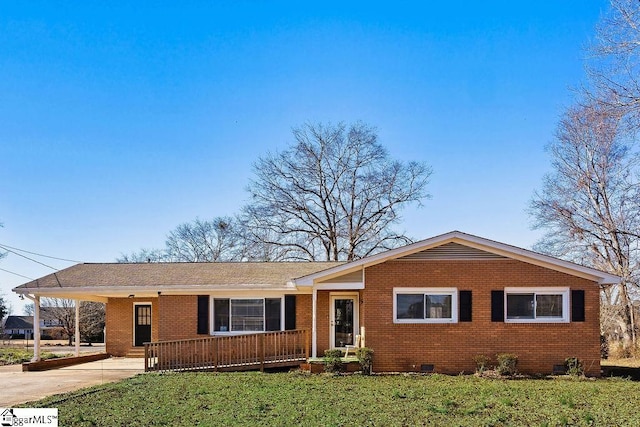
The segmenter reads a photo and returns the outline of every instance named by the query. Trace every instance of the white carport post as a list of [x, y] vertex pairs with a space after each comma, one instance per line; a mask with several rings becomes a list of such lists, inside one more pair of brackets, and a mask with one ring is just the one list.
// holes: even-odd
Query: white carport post
[[33, 296], [26, 294], [26, 297], [34, 302], [34, 339], [34, 354], [31, 360], [32, 362], [36, 362], [41, 360], [40, 349], [40, 297], [36, 295]]
[[312, 292], [312, 358], [317, 358], [317, 290], [314, 285]]
[[75, 356], [79, 358], [80, 352], [80, 327], [79, 329], [80, 321], [80, 300], [76, 299], [75, 302]]

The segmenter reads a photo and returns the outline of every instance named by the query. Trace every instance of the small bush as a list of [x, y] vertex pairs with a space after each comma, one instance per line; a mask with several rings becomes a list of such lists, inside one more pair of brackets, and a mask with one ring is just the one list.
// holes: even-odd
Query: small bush
[[337, 373], [344, 371], [344, 366], [342, 360], [342, 351], [337, 349], [333, 349], [329, 350], [325, 350], [323, 359], [325, 372]]
[[473, 357], [473, 361], [475, 362], [476, 366], [476, 373], [481, 374], [488, 369], [490, 361], [490, 357], [480, 354]]
[[361, 347], [356, 350], [356, 354], [357, 358], [362, 370], [363, 374], [367, 375], [371, 375], [372, 370], [373, 356], [374, 351], [370, 348], [366, 347]]
[[584, 374], [584, 369], [582, 363], [578, 358], [574, 357], [570, 357], [565, 360], [565, 368], [568, 375], [576, 376], [580, 376]]
[[498, 364], [496, 368], [497, 372], [501, 375], [514, 375], [516, 372], [518, 357], [517, 355], [509, 353], [501, 353], [496, 356]]

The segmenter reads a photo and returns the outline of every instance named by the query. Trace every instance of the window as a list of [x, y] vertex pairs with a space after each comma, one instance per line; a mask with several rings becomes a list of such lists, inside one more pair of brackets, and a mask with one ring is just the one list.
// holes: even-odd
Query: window
[[507, 288], [505, 291], [505, 309], [507, 322], [569, 322], [569, 309], [569, 288]]
[[281, 330], [281, 306], [282, 308], [281, 298], [251, 299], [238, 299], [230, 298], [220, 299], [216, 298], [213, 303], [214, 309], [214, 332], [257, 332], [264, 331]]
[[394, 323], [454, 323], [458, 321], [457, 316], [457, 290], [454, 288], [394, 288]]

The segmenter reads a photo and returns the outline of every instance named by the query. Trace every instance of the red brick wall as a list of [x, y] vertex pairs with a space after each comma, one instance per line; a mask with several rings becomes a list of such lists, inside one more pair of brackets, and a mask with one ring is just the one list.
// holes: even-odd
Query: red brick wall
[[[509, 352], [519, 355], [518, 370], [529, 373], [550, 373], [554, 364], [561, 364], [568, 357], [577, 357], [583, 360], [587, 374], [600, 375], [599, 306], [599, 288], [594, 282], [513, 260], [485, 260], [481, 261], [442, 261], [388, 262], [366, 268], [366, 289], [360, 294], [363, 301], [360, 307], [361, 313], [366, 313], [366, 322], [361, 321], [366, 328], [366, 344], [375, 350], [374, 371], [404, 371], [419, 370], [421, 364], [433, 364], [437, 372], [455, 373], [475, 371], [473, 356], [483, 354], [495, 358], [496, 353]], [[491, 290], [502, 290], [506, 287], [535, 287], [540, 286], [564, 286], [585, 291], [585, 322], [520, 324], [497, 322], [491, 322]], [[472, 322], [461, 322], [453, 324], [393, 324], [393, 287], [451, 287], [472, 291]], [[322, 316], [328, 316], [326, 296], [321, 300], [319, 291], [319, 347], [326, 346], [329, 328], [320, 328], [325, 323]]]
[[152, 303], [152, 341], [158, 341], [158, 322], [159, 318], [158, 303], [158, 298], [109, 298], [106, 308], [106, 352], [115, 356], [125, 356], [133, 347], [134, 312], [133, 303]]
[[296, 329], [306, 329], [311, 333], [312, 325], [312, 295], [296, 295]]
[[159, 321], [159, 339], [163, 341], [195, 338], [209, 335], [198, 335], [197, 332], [197, 295], [173, 296], [160, 295], [159, 300], [159, 306], [161, 315]]

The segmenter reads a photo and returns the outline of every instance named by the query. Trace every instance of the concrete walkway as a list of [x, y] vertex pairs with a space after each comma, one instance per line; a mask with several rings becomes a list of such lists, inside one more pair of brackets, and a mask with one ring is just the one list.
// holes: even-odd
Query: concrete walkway
[[52, 395], [71, 391], [100, 384], [112, 382], [131, 377], [144, 372], [144, 358], [112, 358], [104, 360], [86, 363], [63, 368], [39, 372], [22, 372], [21, 365], [0, 366], [0, 407], [9, 407], [19, 404], [37, 400]]

